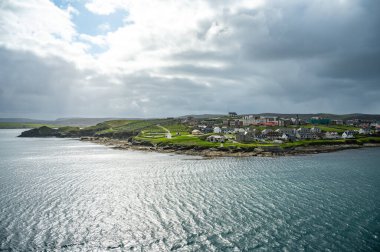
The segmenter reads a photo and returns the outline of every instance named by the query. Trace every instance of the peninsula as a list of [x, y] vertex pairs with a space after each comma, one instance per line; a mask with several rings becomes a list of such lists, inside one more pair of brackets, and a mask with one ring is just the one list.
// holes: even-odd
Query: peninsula
[[55, 127], [43, 126], [22, 132], [21, 137], [60, 137], [77, 138], [83, 141], [88, 141], [108, 145], [120, 149], [125, 149], [151, 151], [192, 155], [199, 155], [207, 157], [226, 156], [274, 156], [304, 154], [310, 154], [335, 151], [343, 149], [380, 146], [380, 125], [377, 120], [377, 116], [339, 119], [335, 116], [329, 119], [326, 115], [309, 117], [305, 115], [281, 115], [238, 115], [231, 111], [228, 115], [212, 115], [200, 117], [190, 116], [175, 118], [120, 120], [111, 120], [102, 122], [95, 125], [81, 128], [70, 126]]

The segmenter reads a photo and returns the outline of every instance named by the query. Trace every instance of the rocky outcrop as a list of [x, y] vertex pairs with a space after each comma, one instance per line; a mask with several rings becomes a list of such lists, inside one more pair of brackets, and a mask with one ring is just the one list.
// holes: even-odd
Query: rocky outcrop
[[90, 127], [83, 129], [76, 127], [63, 127], [55, 129], [46, 126], [42, 126], [42, 127], [25, 131], [21, 133], [20, 137], [67, 137], [71, 138], [90, 137], [97, 137], [99, 138], [104, 137], [111, 138], [119, 140], [128, 140], [133, 138], [137, 133], [133, 132], [123, 131], [118, 132], [114, 132], [98, 133], [99, 127]]
[[29, 130], [22, 132], [20, 136], [18, 137], [55, 137], [60, 136], [60, 135], [57, 129], [53, 129], [49, 127], [45, 126], [42, 126], [42, 127]]

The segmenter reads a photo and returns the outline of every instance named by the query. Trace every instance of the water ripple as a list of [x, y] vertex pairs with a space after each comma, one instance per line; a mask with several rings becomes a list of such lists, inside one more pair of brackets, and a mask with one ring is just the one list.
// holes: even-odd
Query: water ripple
[[97, 145], [65, 139], [30, 139], [24, 140], [12, 137], [18, 132], [0, 130], [0, 251], [155, 251], [226, 251], [285, 250], [376, 251], [380, 246], [380, 204], [378, 198], [380, 191], [379, 149], [355, 150], [309, 156], [270, 158], [223, 158], [215, 160], [150, 153], [120, 151]]

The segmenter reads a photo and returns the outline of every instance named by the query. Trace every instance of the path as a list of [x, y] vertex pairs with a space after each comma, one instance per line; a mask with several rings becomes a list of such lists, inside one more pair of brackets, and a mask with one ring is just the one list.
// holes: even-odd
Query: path
[[167, 132], [166, 137], [168, 138], [172, 138], [172, 135], [168, 129], [158, 124], [155, 126], [157, 126], [163, 129]]

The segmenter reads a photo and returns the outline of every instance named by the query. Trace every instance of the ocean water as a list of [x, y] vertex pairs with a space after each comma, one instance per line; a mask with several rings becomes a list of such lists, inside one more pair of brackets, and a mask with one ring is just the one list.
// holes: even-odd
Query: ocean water
[[380, 251], [380, 148], [349, 150], [325, 154], [271, 158], [229, 158], [207, 159], [186, 156], [116, 150], [103, 146], [70, 139], [40, 138], [15, 138], [21, 130], [0, 130], [0, 251], [211, 251]]

